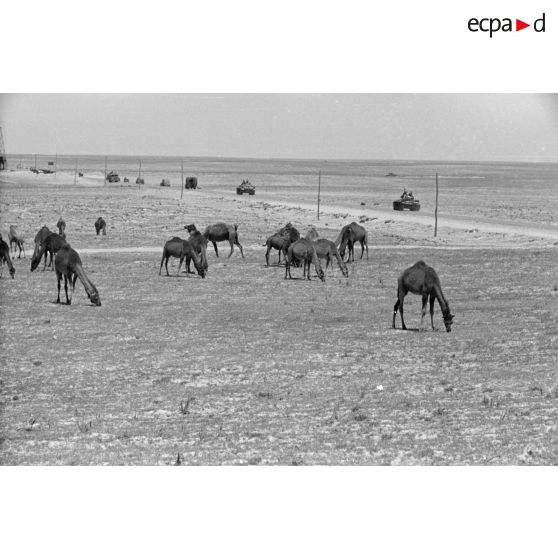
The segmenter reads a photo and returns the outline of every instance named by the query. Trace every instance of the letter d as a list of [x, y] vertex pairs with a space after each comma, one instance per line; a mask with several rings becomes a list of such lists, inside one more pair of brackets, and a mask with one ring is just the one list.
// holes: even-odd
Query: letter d
[[[541, 18], [535, 20], [533, 27], [536, 32], [545, 32], [545, 13], [543, 13]], [[538, 26], [539, 22], [541, 22], [541, 27]]]

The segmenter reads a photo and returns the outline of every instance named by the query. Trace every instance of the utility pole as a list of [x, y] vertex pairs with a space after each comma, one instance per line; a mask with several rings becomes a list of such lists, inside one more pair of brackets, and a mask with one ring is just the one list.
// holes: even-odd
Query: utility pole
[[435, 220], [434, 237], [438, 236], [437, 235], [438, 217], [438, 195], [439, 191], [438, 182], [438, 173], [436, 173], [436, 188], [435, 209]]
[[320, 212], [320, 204], [321, 184], [321, 171], [320, 169], [319, 174], [318, 191], [317, 210], [317, 219], [319, 222]]

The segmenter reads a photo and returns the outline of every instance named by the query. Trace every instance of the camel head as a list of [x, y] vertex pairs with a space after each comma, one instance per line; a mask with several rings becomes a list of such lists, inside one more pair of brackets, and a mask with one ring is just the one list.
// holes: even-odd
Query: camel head
[[317, 274], [319, 278], [322, 282], [325, 282], [325, 275], [322, 269], [318, 269], [317, 272]]
[[343, 264], [343, 266], [341, 268], [343, 276], [347, 278], [349, 275], [348, 269], [347, 269], [346, 265]]
[[188, 224], [190, 225], [185, 225], [184, 228], [185, 229], [190, 233], [197, 231], [195, 224]]
[[453, 316], [448, 310], [447, 314], [444, 315], [444, 322], [446, 329], [447, 332], [451, 332], [451, 326], [453, 323], [454, 314]]
[[97, 306], [101, 306], [101, 302], [99, 294], [96, 290], [90, 295], [88, 293], [88, 296], [92, 303]]
[[9, 270], [10, 275], [12, 279], [14, 279], [15, 273], [15, 268], [12, 266]]
[[39, 259], [35, 256], [33, 256], [31, 263], [31, 272], [32, 272], [37, 268], [39, 263]]

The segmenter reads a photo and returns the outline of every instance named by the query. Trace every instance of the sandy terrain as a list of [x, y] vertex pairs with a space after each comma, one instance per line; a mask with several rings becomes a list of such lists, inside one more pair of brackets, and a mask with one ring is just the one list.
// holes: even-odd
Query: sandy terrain
[[[86, 176], [74, 187], [72, 174], [59, 173], [55, 180], [21, 171], [0, 174], [0, 230], [5, 239], [12, 223], [27, 237], [27, 259], [15, 259], [16, 275], [12, 281], [5, 270], [0, 283], [1, 309], [0, 463], [7, 464], [176, 464], [448, 464], [557, 464], [558, 375], [557, 262], [558, 227], [553, 211], [540, 203], [541, 192], [552, 196], [552, 182], [543, 177], [537, 190], [507, 185], [505, 198], [499, 188], [443, 190], [438, 235], [433, 238], [432, 191], [420, 193], [423, 210], [417, 214], [390, 212], [390, 202], [405, 180], [403, 176], [395, 186], [379, 179], [372, 195], [362, 176], [342, 177], [349, 186], [340, 190], [331, 177], [323, 177], [320, 221], [316, 219], [314, 180], [285, 173], [259, 176], [257, 196], [236, 196], [225, 175], [208, 177], [199, 191], [186, 191], [181, 201], [178, 188], [104, 186], [97, 176]], [[355, 219], [369, 230], [369, 258], [352, 263], [348, 280], [338, 270], [328, 271], [326, 282], [284, 279], [284, 267], [265, 267], [265, 237], [289, 221], [303, 231], [315, 224], [322, 236], [333, 239], [341, 227]], [[52, 271], [29, 272], [33, 235], [45, 223], [53, 230], [60, 214], [66, 219], [68, 240], [82, 256], [84, 268], [101, 293], [102, 307], [91, 306], [79, 281], [72, 306], [55, 305], [56, 281]], [[187, 237], [184, 225], [193, 222], [200, 228], [221, 220], [237, 223], [246, 258], [221, 243], [219, 259], [210, 248], [208, 276], [158, 277], [163, 242], [172, 235]], [[419, 331], [420, 299], [409, 295], [404, 309], [409, 332], [390, 328], [398, 273], [421, 258], [437, 269], [455, 319], [453, 331], [445, 334], [438, 306], [434, 317], [439, 330]], [[107, 236], [96, 236], [93, 223], [100, 214], [108, 221]]]

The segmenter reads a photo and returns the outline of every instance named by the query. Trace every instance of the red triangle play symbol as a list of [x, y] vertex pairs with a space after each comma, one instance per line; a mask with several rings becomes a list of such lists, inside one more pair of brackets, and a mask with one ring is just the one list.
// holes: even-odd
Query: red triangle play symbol
[[530, 24], [524, 22], [518, 19], [516, 19], [516, 31], [519, 31], [526, 28], [530, 26]]

